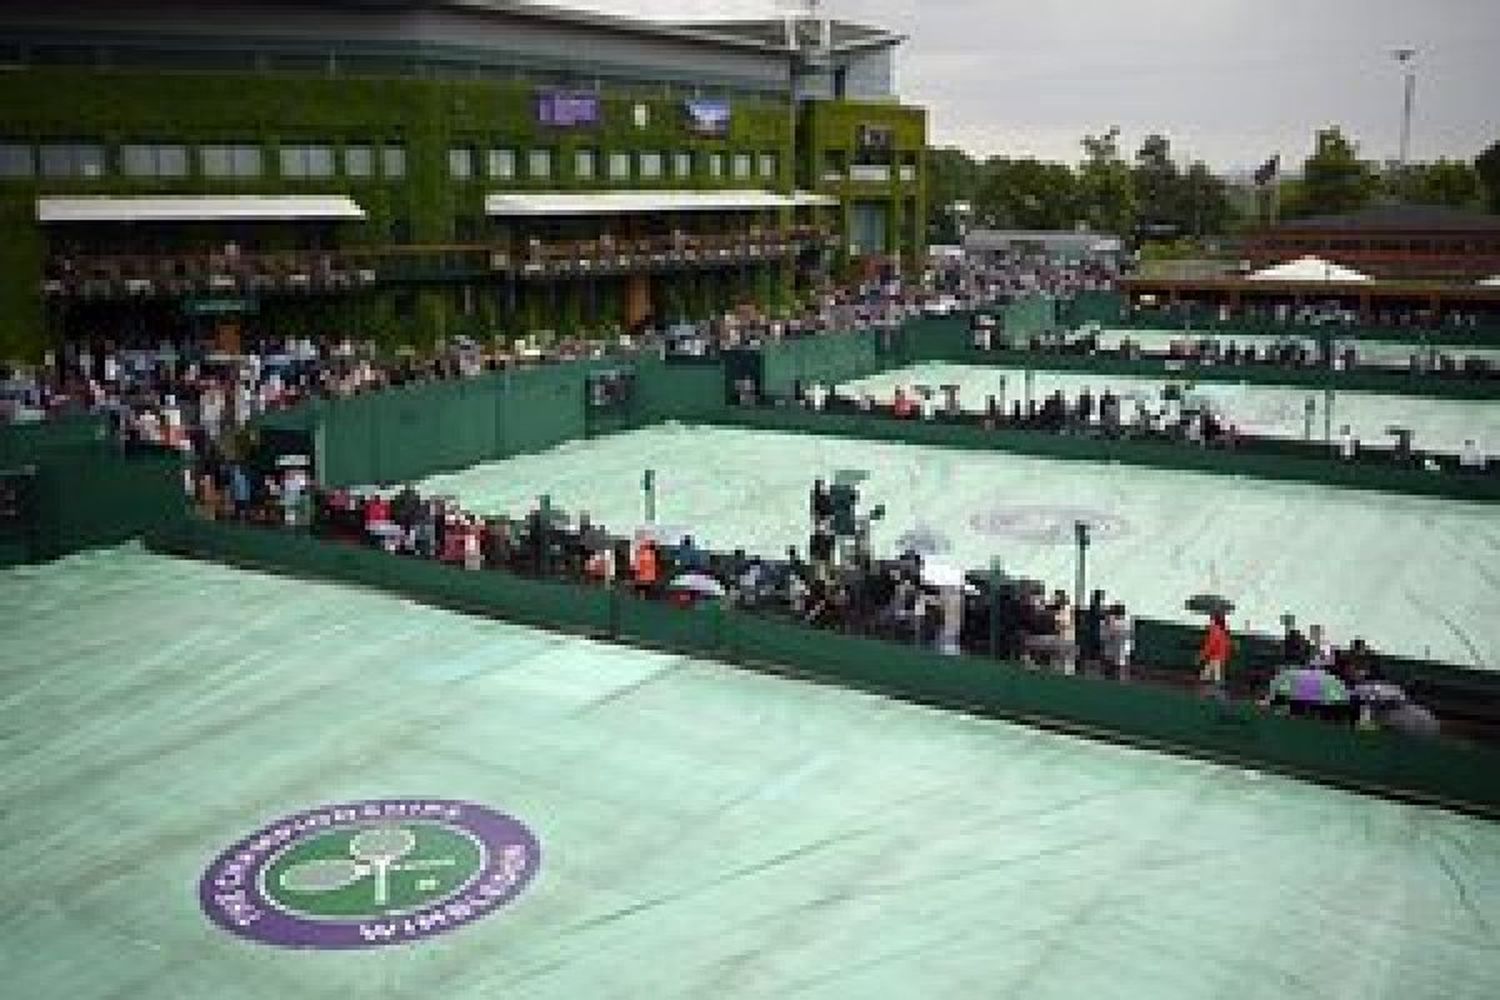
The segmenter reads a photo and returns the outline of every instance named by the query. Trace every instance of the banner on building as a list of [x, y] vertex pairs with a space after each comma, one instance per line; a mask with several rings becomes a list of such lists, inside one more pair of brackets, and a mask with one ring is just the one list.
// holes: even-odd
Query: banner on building
[[597, 125], [600, 120], [600, 103], [598, 95], [590, 92], [543, 90], [537, 92], [537, 120], [542, 125], [565, 128]]
[[729, 101], [715, 99], [689, 99], [683, 103], [689, 131], [698, 135], [719, 137], [728, 136], [731, 114]]

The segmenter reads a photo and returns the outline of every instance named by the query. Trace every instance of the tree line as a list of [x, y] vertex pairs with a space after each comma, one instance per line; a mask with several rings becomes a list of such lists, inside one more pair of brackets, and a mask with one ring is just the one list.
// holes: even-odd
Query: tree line
[[1335, 126], [1317, 132], [1313, 150], [1296, 175], [1282, 176], [1279, 161], [1262, 169], [1262, 183], [1234, 182], [1213, 172], [1203, 161], [1178, 162], [1166, 135], [1149, 134], [1128, 161], [1121, 149], [1118, 127], [1081, 138], [1081, 160], [1073, 164], [1003, 156], [979, 160], [956, 148], [935, 148], [928, 151], [929, 238], [934, 243], [957, 242], [960, 226], [1011, 229], [1088, 229], [1123, 235], [1139, 243], [1202, 238], [1233, 233], [1275, 219], [1344, 213], [1381, 203], [1438, 205], [1500, 213], [1500, 141], [1496, 141], [1471, 161], [1448, 159], [1410, 165], [1382, 164], [1360, 157], [1358, 145]]

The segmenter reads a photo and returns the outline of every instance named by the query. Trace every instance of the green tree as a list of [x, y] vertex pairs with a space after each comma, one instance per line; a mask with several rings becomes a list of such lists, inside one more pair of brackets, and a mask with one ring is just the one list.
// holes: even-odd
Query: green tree
[[1413, 165], [1404, 170], [1394, 171], [1390, 185], [1391, 191], [1399, 200], [1414, 204], [1441, 205], [1459, 208], [1472, 207], [1480, 201], [1480, 185], [1479, 176], [1473, 165], [1463, 161], [1441, 159], [1433, 163]]
[[1482, 186], [1486, 210], [1493, 213], [1500, 213], [1500, 139], [1485, 149], [1476, 159], [1474, 165], [1476, 174]]
[[975, 204], [977, 217], [998, 226], [1031, 229], [1072, 229], [1076, 221], [1076, 183], [1072, 170], [1064, 164], [1050, 163], [1027, 158], [1013, 160], [995, 157], [984, 164]]
[[975, 203], [980, 177], [980, 166], [972, 157], [960, 150], [951, 148], [932, 148], [927, 151], [927, 192], [929, 237], [933, 243], [955, 243], [959, 240], [958, 219], [951, 210], [956, 203]]
[[1153, 134], [1146, 137], [1136, 154], [1132, 175], [1134, 194], [1137, 205], [1137, 221], [1144, 232], [1165, 235], [1178, 235], [1189, 230], [1182, 173], [1171, 157], [1170, 141], [1162, 135]]
[[1228, 231], [1237, 220], [1238, 213], [1231, 198], [1228, 183], [1214, 174], [1202, 161], [1194, 161], [1182, 175], [1181, 190], [1186, 209], [1187, 231], [1199, 238], [1209, 235], [1219, 235]]
[[1136, 212], [1135, 188], [1130, 168], [1121, 157], [1118, 143], [1120, 132], [1118, 125], [1099, 135], [1085, 135], [1081, 141], [1084, 157], [1077, 171], [1078, 203], [1082, 219], [1095, 229], [1129, 236], [1134, 227]]
[[1372, 166], [1359, 158], [1357, 146], [1345, 137], [1339, 127], [1335, 126], [1317, 132], [1314, 153], [1305, 160], [1299, 196], [1294, 204], [1285, 204], [1285, 215], [1341, 214], [1358, 210], [1367, 204], [1378, 187], [1378, 180]]

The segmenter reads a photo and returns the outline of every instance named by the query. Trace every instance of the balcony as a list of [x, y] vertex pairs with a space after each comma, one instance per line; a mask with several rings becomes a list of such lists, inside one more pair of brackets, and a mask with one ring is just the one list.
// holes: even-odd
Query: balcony
[[50, 260], [41, 286], [44, 297], [101, 300], [335, 293], [386, 284], [473, 282], [498, 277], [530, 279], [725, 268], [786, 258], [811, 248], [837, 244], [837, 238], [827, 228], [806, 226], [709, 235], [679, 234], [636, 240], [599, 239], [588, 241], [531, 243], [519, 249], [488, 244], [417, 245], [323, 251], [215, 254], [189, 253], [150, 255], [57, 255]]
[[891, 182], [891, 167], [887, 164], [854, 164], [849, 167], [848, 178], [851, 182], [887, 184]]

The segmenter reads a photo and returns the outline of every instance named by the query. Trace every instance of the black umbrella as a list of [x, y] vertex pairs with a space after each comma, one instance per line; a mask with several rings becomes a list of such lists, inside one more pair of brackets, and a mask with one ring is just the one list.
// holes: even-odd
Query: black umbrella
[[1185, 604], [1186, 610], [1197, 613], [1210, 615], [1217, 613], [1226, 615], [1234, 611], [1235, 606], [1233, 602], [1219, 595], [1211, 594], [1198, 594], [1188, 599]]

